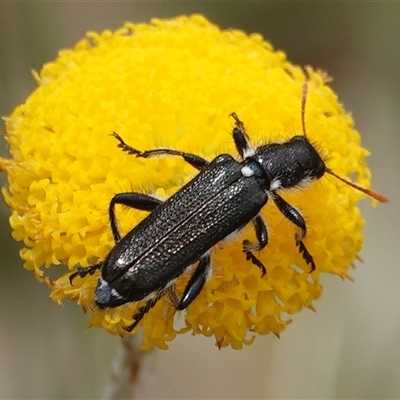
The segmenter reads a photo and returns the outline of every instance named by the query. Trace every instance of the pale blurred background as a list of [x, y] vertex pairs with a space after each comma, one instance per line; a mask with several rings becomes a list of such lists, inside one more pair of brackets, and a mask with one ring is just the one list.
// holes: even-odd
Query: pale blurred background
[[[325, 288], [322, 298], [315, 303], [316, 313], [307, 310], [297, 315], [280, 340], [273, 336], [258, 337], [254, 344], [240, 351], [216, 349], [212, 339], [183, 335], [172, 342], [169, 351], [158, 351], [138, 390], [137, 398], [205, 399], [224, 398], [340, 399], [345, 398], [400, 398], [400, 190], [400, 2], [361, 2], [148, 2], [0, 2], [0, 115], [7, 116], [36, 86], [30, 71], [55, 58], [58, 50], [72, 46], [90, 30], [116, 29], [125, 21], [146, 22], [153, 17], [169, 17], [185, 13], [202, 13], [223, 28], [235, 27], [250, 32], [260, 32], [279, 49], [283, 49], [293, 63], [313, 65], [329, 72], [335, 79], [332, 85], [348, 111], [352, 112], [366, 148], [373, 152], [368, 162], [373, 174], [373, 188], [390, 197], [390, 203], [371, 210], [367, 200], [361, 204], [367, 223], [365, 230], [364, 264], [358, 263], [354, 275], [357, 282], [342, 281], [334, 276], [324, 276], [322, 280]], [[88, 319], [76, 305], [67, 303], [63, 309], [50, 300], [48, 288], [23, 269], [18, 254], [19, 245], [12, 240], [8, 223], [9, 211], [0, 198], [0, 399], [92, 399], [100, 397], [109, 375], [109, 368], [119, 340], [100, 330], [85, 330]], [[1, 155], [7, 154], [4, 141], [0, 140]], [[0, 186], [5, 185], [5, 174], [0, 174]]]

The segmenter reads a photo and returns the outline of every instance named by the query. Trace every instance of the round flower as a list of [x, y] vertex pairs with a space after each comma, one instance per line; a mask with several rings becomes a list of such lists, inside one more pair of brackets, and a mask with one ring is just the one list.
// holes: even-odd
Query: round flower
[[[115, 32], [90, 33], [71, 50], [60, 51], [57, 60], [44, 65], [40, 74], [34, 74], [39, 86], [6, 120], [6, 136], [12, 158], [0, 161], [0, 168], [8, 173], [8, 186], [2, 192], [12, 211], [10, 221], [15, 239], [25, 243], [21, 253], [25, 267], [51, 287], [51, 297], [59, 302], [66, 297], [75, 301], [92, 314], [90, 324], [121, 335], [127, 334], [123, 327], [132, 324], [132, 315], [144, 302], [135, 302], [117, 308], [98, 310], [94, 303], [94, 293], [100, 272], [70, 280], [71, 271], [102, 262], [114, 245], [107, 213], [108, 205], [115, 194], [134, 191], [168, 199], [198, 172], [179, 157], [160, 157], [141, 159], [121, 151], [111, 133], [116, 132], [129, 144], [138, 149], [172, 148], [199, 155], [209, 160], [222, 153], [237, 154], [231, 134], [235, 122], [228, 115], [235, 111], [243, 122], [254, 147], [274, 141], [284, 141], [302, 132], [301, 105], [303, 84], [307, 81], [309, 91], [305, 113], [307, 136], [320, 152], [329, 169], [343, 177], [353, 174], [361, 186], [368, 187], [370, 175], [364, 160], [369, 153], [360, 146], [360, 135], [354, 130], [351, 116], [343, 110], [323, 73], [290, 64], [282, 51], [276, 51], [258, 34], [247, 35], [239, 30], [221, 30], [200, 15], [164, 20], [153, 19], [150, 24], [126, 24]], [[176, 314], [170, 296], [164, 295], [139, 323], [143, 329], [143, 350], [156, 346], [163, 349], [180, 332], [214, 336], [219, 347], [229, 346], [238, 349], [254, 340], [256, 334], [273, 333], [278, 336], [290, 321], [290, 316], [305, 307], [312, 308], [322, 289], [318, 281], [319, 275], [325, 272], [349, 279], [348, 271], [361, 248], [363, 239], [361, 229], [364, 223], [356, 204], [363, 194], [328, 174], [304, 188], [280, 194], [303, 215], [307, 225], [307, 235], [304, 241], [317, 266], [313, 274], [299, 252], [294, 239], [297, 229], [277, 209], [271, 200], [261, 212], [268, 226], [269, 244], [257, 255], [268, 271], [262, 278], [260, 269], [247, 260], [242, 251], [243, 238], [255, 240], [252, 227], [243, 229], [238, 237], [215, 246], [211, 253], [211, 275], [199, 295], [185, 311]], [[124, 235], [148, 214], [118, 206], [116, 210], [119, 228]], [[191, 274], [189, 270], [176, 279], [173, 288], [176, 297], [181, 296]], [[48, 269], [60, 264], [57, 280], [50, 279]]]

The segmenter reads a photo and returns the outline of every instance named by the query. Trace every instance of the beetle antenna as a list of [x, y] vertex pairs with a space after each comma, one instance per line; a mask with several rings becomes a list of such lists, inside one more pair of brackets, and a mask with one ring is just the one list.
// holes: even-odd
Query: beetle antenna
[[306, 81], [303, 85], [302, 92], [301, 112], [301, 116], [302, 128], [303, 136], [307, 137], [306, 133], [305, 122], [305, 110], [307, 97], [308, 91], [308, 84]]
[[328, 168], [327, 169], [326, 167], [325, 172], [333, 176], [339, 180], [352, 187], [355, 189], [360, 191], [377, 200], [383, 203], [389, 202], [387, 197], [383, 195], [368, 189], [366, 189], [355, 184], [341, 177]]
[[[375, 199], [383, 203], [388, 202], [388, 198], [383, 195], [368, 189], [363, 188], [341, 177], [328, 168], [325, 168], [325, 172], [333, 176], [344, 183], [364, 193], [370, 197]], [[303, 85], [302, 92], [301, 114], [302, 128], [303, 134], [306, 138], [305, 119], [305, 110], [308, 91], [308, 85], [306, 81]]]

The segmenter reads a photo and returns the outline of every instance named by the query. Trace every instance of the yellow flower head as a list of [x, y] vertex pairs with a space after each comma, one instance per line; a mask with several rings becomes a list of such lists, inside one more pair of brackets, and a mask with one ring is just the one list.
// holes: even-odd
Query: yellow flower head
[[[98, 310], [94, 305], [94, 294], [99, 272], [69, 281], [72, 270], [100, 263], [114, 246], [107, 214], [108, 205], [116, 193], [133, 191], [168, 198], [195, 175], [196, 171], [179, 157], [138, 158], [121, 151], [111, 133], [116, 132], [129, 144], [138, 149], [172, 148], [199, 155], [209, 160], [222, 153], [237, 154], [231, 134], [235, 122], [228, 115], [235, 111], [244, 123], [253, 145], [286, 140], [302, 132], [301, 105], [303, 83], [307, 81], [309, 91], [305, 113], [307, 136], [320, 152], [329, 169], [343, 177], [354, 174], [359, 185], [368, 187], [370, 175], [364, 160], [369, 153], [360, 146], [360, 136], [353, 128], [353, 120], [340, 105], [321, 72], [292, 65], [283, 52], [277, 51], [258, 34], [247, 35], [237, 30], [222, 31], [199, 15], [164, 20], [153, 19], [150, 24], [126, 24], [115, 32], [90, 33], [71, 50], [62, 50], [55, 62], [47, 63], [35, 77], [39, 85], [23, 105], [17, 107], [5, 123], [12, 159], [0, 161], [0, 168], [8, 173], [8, 187], [2, 192], [12, 211], [10, 221], [15, 239], [25, 243], [21, 253], [25, 268], [33, 270], [38, 279], [45, 279], [52, 289], [51, 297], [59, 302], [67, 296], [91, 313], [91, 324], [121, 335], [128, 333], [123, 328], [132, 323], [132, 315], [144, 302], [136, 302], [112, 309]], [[179, 333], [187, 331], [214, 337], [219, 347], [231, 346], [237, 349], [252, 342], [256, 333], [280, 335], [290, 320], [288, 316], [306, 307], [310, 308], [322, 291], [318, 279], [321, 271], [349, 278], [348, 271], [361, 248], [363, 239], [361, 229], [364, 223], [356, 204], [364, 195], [329, 174], [305, 188], [280, 194], [303, 214], [307, 227], [307, 236], [304, 241], [318, 268], [311, 274], [295, 243], [296, 228], [277, 209], [271, 200], [263, 209], [262, 216], [268, 225], [269, 243], [257, 256], [266, 267], [267, 273], [262, 278], [260, 269], [247, 260], [242, 251], [243, 238], [255, 241], [253, 229], [246, 228], [233, 240], [220, 243], [211, 253], [211, 275], [199, 295], [184, 312], [176, 314], [170, 296], [164, 295], [140, 322], [143, 329], [143, 350], [155, 346], [162, 348]], [[129, 232], [148, 213], [117, 206], [117, 221], [123, 234]], [[189, 269], [177, 279], [173, 287], [176, 297], [181, 295], [192, 273]], [[54, 281], [47, 276], [47, 268], [63, 263], [68, 269], [62, 277]]]

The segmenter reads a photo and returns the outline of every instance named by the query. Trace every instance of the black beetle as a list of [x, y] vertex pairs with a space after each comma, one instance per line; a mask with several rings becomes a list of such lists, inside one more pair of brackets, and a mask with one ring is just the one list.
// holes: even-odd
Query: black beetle
[[[210, 249], [222, 240], [238, 231], [251, 222], [254, 226], [257, 242], [243, 241], [243, 251], [247, 258], [261, 270], [261, 276], [265, 275], [266, 269], [253, 252], [263, 249], [268, 244], [268, 235], [265, 223], [259, 213], [270, 198], [281, 213], [299, 228], [294, 240], [304, 260], [310, 267], [310, 272], [315, 271], [315, 262], [303, 242], [306, 232], [306, 223], [299, 211], [284, 200], [277, 192], [281, 190], [307, 186], [327, 173], [380, 201], [388, 201], [385, 197], [351, 183], [336, 175], [327, 167], [317, 151], [307, 138], [305, 131], [305, 107], [307, 88], [306, 83], [303, 87], [303, 94], [301, 110], [303, 133], [281, 143], [271, 143], [253, 149], [242, 122], [235, 113], [230, 114], [236, 122], [232, 133], [235, 145], [242, 161], [237, 161], [229, 154], [221, 154], [210, 162], [196, 155], [170, 149], [159, 149], [140, 151], [126, 144], [116, 132], [112, 134], [119, 142], [118, 147], [130, 154], [143, 158], [172, 155], [180, 157], [201, 172], [166, 201], [143, 194], [131, 192], [116, 194], [110, 202], [109, 211], [110, 225], [116, 244], [102, 263], [86, 268], [79, 268], [70, 277], [71, 284], [75, 277], [94, 273], [97, 269], [101, 270], [95, 294], [95, 302], [100, 309], [120, 306], [127, 303], [144, 300], [144, 305], [138, 308], [133, 316], [133, 323], [124, 329], [131, 332], [163, 295], [168, 294], [178, 311], [188, 307], [201, 291], [210, 271]], [[117, 227], [115, 212], [115, 204], [120, 204], [141, 210], [151, 211], [149, 215], [122, 238]], [[180, 299], [171, 289], [176, 278], [183, 274], [198, 261]]]

